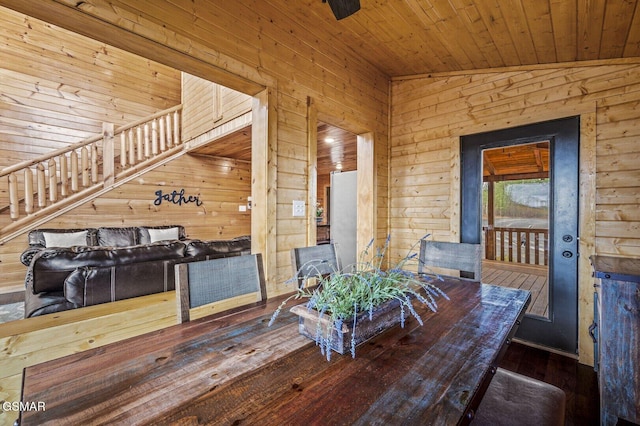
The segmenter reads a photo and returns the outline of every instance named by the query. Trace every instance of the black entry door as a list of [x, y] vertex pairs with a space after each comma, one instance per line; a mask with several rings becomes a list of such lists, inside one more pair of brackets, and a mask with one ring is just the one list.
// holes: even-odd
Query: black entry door
[[577, 353], [578, 304], [577, 295], [578, 256], [579, 150], [579, 116], [558, 120], [462, 137], [461, 142], [462, 195], [461, 206], [461, 242], [480, 243], [482, 223], [482, 151], [486, 149], [546, 141], [550, 143], [549, 250], [549, 315], [545, 317], [526, 315], [515, 336], [521, 339], [570, 353]]

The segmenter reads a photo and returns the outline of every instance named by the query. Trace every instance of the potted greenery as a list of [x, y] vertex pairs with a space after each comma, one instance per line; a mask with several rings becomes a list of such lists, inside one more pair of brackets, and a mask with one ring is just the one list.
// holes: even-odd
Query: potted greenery
[[384, 260], [390, 239], [388, 236], [382, 249], [377, 248], [373, 254], [369, 253], [373, 240], [361, 254], [357, 264], [318, 279], [317, 285], [312, 288], [304, 287], [281, 303], [272, 316], [269, 326], [273, 323], [284, 306], [292, 299], [308, 299], [307, 303], [292, 307], [291, 311], [300, 316], [299, 329], [301, 333], [315, 340], [321, 351], [330, 360], [332, 350], [343, 354], [349, 350], [354, 358], [357, 345], [367, 340], [385, 329], [398, 323], [403, 327], [407, 315], [412, 315], [422, 326], [422, 320], [413, 305], [413, 299], [427, 306], [431, 311], [436, 312], [437, 308], [436, 297], [441, 296], [448, 300], [447, 295], [433, 283], [433, 277], [419, 277], [404, 268], [408, 262], [417, 261], [417, 253], [412, 253], [419, 241], [410, 249], [408, 254], [394, 266], [383, 269]]
[[322, 222], [323, 218], [324, 211], [324, 207], [319, 203], [317, 203], [316, 206], [316, 220], [318, 223]]

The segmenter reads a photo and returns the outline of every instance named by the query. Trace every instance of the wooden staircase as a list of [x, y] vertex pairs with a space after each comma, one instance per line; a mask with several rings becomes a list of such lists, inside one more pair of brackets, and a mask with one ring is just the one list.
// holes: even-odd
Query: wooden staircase
[[146, 118], [117, 128], [111, 123], [105, 123], [101, 134], [33, 159], [3, 169], [0, 173], [3, 189], [0, 193], [0, 245], [29, 230], [33, 229], [54, 218], [131, 180], [137, 176], [163, 164], [184, 153], [181, 137], [181, 104]]

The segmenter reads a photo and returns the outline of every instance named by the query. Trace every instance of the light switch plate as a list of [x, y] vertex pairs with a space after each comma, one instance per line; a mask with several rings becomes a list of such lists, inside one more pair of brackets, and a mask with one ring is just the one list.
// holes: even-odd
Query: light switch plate
[[305, 215], [305, 201], [295, 200], [293, 202], [293, 209], [292, 213], [293, 217], [304, 217]]

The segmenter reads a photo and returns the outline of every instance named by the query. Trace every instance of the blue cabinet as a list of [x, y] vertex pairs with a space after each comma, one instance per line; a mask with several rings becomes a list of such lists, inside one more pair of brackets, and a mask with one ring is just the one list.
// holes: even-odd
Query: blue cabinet
[[597, 280], [596, 291], [598, 340], [597, 345], [598, 375], [600, 394], [601, 424], [607, 426], [617, 424], [620, 419], [640, 425], [640, 259], [603, 256], [592, 256], [591, 260], [594, 270], [594, 276]]

